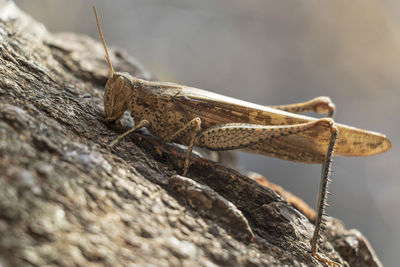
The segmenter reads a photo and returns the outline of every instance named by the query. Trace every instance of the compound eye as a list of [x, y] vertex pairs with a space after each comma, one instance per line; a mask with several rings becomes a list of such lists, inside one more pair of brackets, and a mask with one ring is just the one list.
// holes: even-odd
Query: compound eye
[[118, 77], [116, 82], [114, 90], [116, 94], [119, 94], [123, 88], [124, 86], [124, 78], [122, 77]]

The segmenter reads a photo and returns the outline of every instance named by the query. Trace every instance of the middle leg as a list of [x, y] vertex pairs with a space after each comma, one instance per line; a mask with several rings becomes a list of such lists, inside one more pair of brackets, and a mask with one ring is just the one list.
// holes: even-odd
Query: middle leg
[[169, 137], [166, 138], [166, 141], [174, 141], [180, 138], [189, 138], [188, 144], [188, 147], [183, 170], [183, 176], [186, 176], [187, 173], [190, 165], [190, 159], [194, 144], [195, 144], [196, 137], [197, 137], [201, 130], [201, 119], [198, 117], [196, 117], [183, 126], [183, 127]]

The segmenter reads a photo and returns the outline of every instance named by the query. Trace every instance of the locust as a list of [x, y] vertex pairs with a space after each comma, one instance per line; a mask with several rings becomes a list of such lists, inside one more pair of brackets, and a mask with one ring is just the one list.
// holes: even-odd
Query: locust
[[[155, 82], [136, 78], [127, 73], [114, 71], [95, 7], [93, 7], [99, 33], [104, 49], [110, 72], [104, 94], [104, 111], [107, 122], [115, 122], [120, 120], [126, 110], [130, 111], [135, 126], [114, 140], [109, 146], [114, 147], [125, 137], [141, 128], [145, 128], [165, 142], [173, 142], [188, 146], [182, 171], [184, 176], [188, 174], [193, 146], [195, 146], [217, 151], [230, 150], [239, 150], [297, 162], [322, 164], [322, 173], [316, 206], [317, 214], [313, 234], [310, 242], [311, 254], [320, 261], [331, 266], [341, 266], [318, 252], [318, 242], [321, 237], [321, 230], [326, 214], [329, 175], [334, 154], [341, 156], [368, 156], [388, 151], [391, 147], [391, 143], [385, 135], [337, 123], [332, 119], [336, 108], [329, 97], [318, 97], [303, 103], [275, 106], [268, 106], [251, 103], [199, 89], [173, 83]], [[300, 114], [309, 111], [319, 114], [327, 114], [325, 118], [314, 118]]]

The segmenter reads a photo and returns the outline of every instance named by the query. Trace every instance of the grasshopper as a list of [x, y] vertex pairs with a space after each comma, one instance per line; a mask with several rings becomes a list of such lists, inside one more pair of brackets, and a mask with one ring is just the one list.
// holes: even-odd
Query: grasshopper
[[[319, 254], [318, 247], [327, 201], [330, 168], [334, 154], [344, 156], [366, 156], [385, 152], [391, 148], [391, 143], [383, 134], [359, 129], [334, 122], [333, 117], [335, 106], [328, 97], [318, 97], [305, 103], [277, 106], [263, 106], [224, 96], [203, 90], [172, 83], [152, 82], [133, 77], [127, 73], [115, 72], [112, 65], [95, 7], [93, 7], [99, 33], [105, 52], [106, 59], [110, 70], [109, 78], [105, 87], [104, 100], [104, 109], [106, 120], [111, 122], [118, 121], [127, 109], [130, 112], [136, 126], [118, 137], [110, 146], [114, 147], [126, 136], [144, 127], [166, 142], [174, 142], [188, 146], [183, 169], [183, 175], [187, 175], [189, 169], [192, 150], [194, 146], [202, 147], [218, 151], [239, 149], [244, 151], [287, 160], [308, 163], [322, 163], [322, 172], [320, 186], [316, 206], [317, 216], [313, 235], [310, 242], [312, 255], [320, 261], [332, 266], [341, 266]], [[298, 113], [313, 111], [319, 114], [327, 114], [326, 118], [320, 119], [304, 116]]]

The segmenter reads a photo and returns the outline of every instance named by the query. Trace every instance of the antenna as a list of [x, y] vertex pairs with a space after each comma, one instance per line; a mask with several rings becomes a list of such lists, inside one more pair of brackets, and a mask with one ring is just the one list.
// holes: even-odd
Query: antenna
[[98, 17], [97, 11], [95, 6], [93, 6], [94, 13], [96, 18], [97, 25], [100, 36], [100, 37], [102, 41], [106, 56], [106, 59], [110, 68], [110, 77], [113, 77], [115, 72], [114, 71], [109, 55], [106, 44], [100, 24]]

